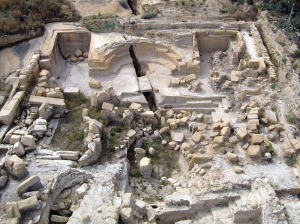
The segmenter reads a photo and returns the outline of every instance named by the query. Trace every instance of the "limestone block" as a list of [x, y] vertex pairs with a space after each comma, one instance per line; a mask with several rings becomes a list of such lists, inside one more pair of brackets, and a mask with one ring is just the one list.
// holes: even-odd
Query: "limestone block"
[[56, 223], [67, 223], [69, 221], [69, 217], [62, 216], [58, 215], [51, 215], [51, 220], [50, 218], [51, 222]]
[[28, 79], [26, 75], [20, 75], [19, 78], [19, 84], [22, 85], [26, 85], [28, 83]]
[[51, 105], [47, 103], [43, 103], [39, 108], [39, 116], [47, 120], [52, 116], [54, 111], [54, 107]]
[[178, 129], [177, 128], [177, 123], [175, 122], [171, 122], [169, 125], [172, 130]]
[[166, 118], [172, 118], [173, 117], [175, 113], [174, 110], [170, 109], [172, 110], [168, 110], [166, 113]]
[[142, 108], [142, 105], [138, 103], [132, 102], [134, 103], [131, 103], [130, 107], [129, 105], [129, 110], [136, 111], [137, 111]]
[[23, 137], [22, 135], [21, 142], [24, 146], [33, 147], [35, 144], [35, 138], [31, 135], [24, 135]]
[[89, 81], [89, 87], [92, 88], [100, 88], [101, 86], [101, 82], [99, 81], [94, 81], [96, 80], [92, 81]]
[[114, 108], [114, 105], [109, 103], [103, 102], [102, 106], [102, 110], [112, 111], [110, 112], [112, 112]]
[[174, 133], [172, 137], [172, 140], [176, 142], [183, 142], [185, 138], [184, 134], [181, 132], [179, 133]]
[[220, 132], [222, 136], [224, 136], [229, 137], [231, 132], [231, 131], [230, 127], [224, 127], [220, 130], [222, 131]]
[[8, 176], [4, 175], [2, 176], [0, 176], [0, 189], [3, 189], [6, 185], [8, 180]]
[[133, 198], [132, 193], [124, 193], [122, 196], [122, 203], [121, 207], [124, 208], [128, 207], [132, 207], [133, 203]]
[[252, 139], [251, 144], [256, 145], [262, 144], [264, 141], [264, 135], [262, 134], [252, 134]]
[[141, 159], [139, 164], [141, 175], [142, 173], [143, 177], [148, 178], [151, 176], [152, 170], [151, 159], [146, 157], [145, 157]]
[[25, 153], [24, 147], [23, 146], [20, 142], [16, 142], [13, 147], [13, 151], [17, 156], [22, 157]]
[[137, 134], [135, 130], [132, 129], [128, 131], [126, 135], [126, 136], [130, 138], [134, 138], [136, 135]]
[[51, 91], [46, 94], [47, 97], [58, 98], [63, 99], [64, 97], [62, 92], [58, 91]]
[[235, 162], [239, 161], [239, 158], [237, 154], [233, 153], [227, 153], [227, 158], [230, 160], [228, 161]]
[[23, 177], [27, 174], [26, 163], [16, 155], [12, 155], [12, 156], [7, 157], [5, 161], [5, 166], [9, 172], [11, 174], [19, 179]]
[[69, 98], [74, 97], [75, 97], [79, 96], [80, 92], [80, 89], [77, 87], [66, 87], [64, 90], [64, 95]]
[[12, 218], [16, 217], [17, 218], [21, 218], [21, 215], [17, 202], [6, 202], [4, 209], [5, 209], [6, 218]]
[[148, 77], [149, 76], [141, 76], [143, 77], [138, 77], [138, 81], [139, 87], [140, 92], [151, 92], [152, 90], [152, 86], [150, 81]]
[[196, 80], [197, 79], [195, 74], [191, 74], [186, 76], [185, 77], [185, 82], [187, 83], [191, 83], [191, 82]]
[[74, 63], [78, 62], [78, 58], [76, 57], [72, 57], [71, 56], [70, 61]]
[[189, 143], [185, 142], [181, 144], [183, 145], [180, 146], [180, 150], [186, 152], [188, 152], [189, 151], [191, 147]]
[[251, 157], [260, 157], [261, 155], [261, 149], [260, 145], [250, 145], [247, 149], [247, 154]]
[[34, 187], [35, 189], [35, 190], [41, 187], [42, 185], [42, 184], [39, 177], [37, 175], [33, 175], [35, 176], [32, 176], [28, 178], [21, 183], [20, 184], [18, 187], [17, 192], [20, 197], [21, 195], [29, 190], [33, 190]]
[[83, 52], [79, 49], [75, 50], [74, 54], [78, 57], [82, 57], [83, 56]]
[[10, 137], [9, 144], [11, 144], [12, 145], [20, 141], [21, 140], [21, 136], [19, 135], [13, 135]]
[[224, 136], [216, 136], [214, 139], [214, 143], [221, 144], [222, 144], [226, 141], [225, 140]]
[[88, 123], [89, 129], [89, 131], [93, 133], [94, 134], [100, 134], [102, 131], [103, 126], [102, 123], [94, 119], [89, 119]]
[[61, 157], [61, 159], [66, 160], [78, 161], [79, 157], [79, 153], [75, 151], [56, 151], [55, 153]]
[[47, 70], [43, 69], [39, 74], [40, 77], [47, 77], [47, 78], [51, 77], [51, 73]]
[[39, 206], [39, 202], [36, 196], [32, 196], [32, 197], [19, 201], [17, 203], [20, 210], [22, 212], [30, 210], [37, 209]]
[[192, 135], [192, 139], [195, 143], [199, 143], [201, 141], [202, 135], [203, 134], [202, 131], [197, 131]]
[[248, 136], [248, 132], [246, 128], [242, 128], [238, 129], [236, 133], [237, 133], [237, 137], [241, 140], [243, 140]]

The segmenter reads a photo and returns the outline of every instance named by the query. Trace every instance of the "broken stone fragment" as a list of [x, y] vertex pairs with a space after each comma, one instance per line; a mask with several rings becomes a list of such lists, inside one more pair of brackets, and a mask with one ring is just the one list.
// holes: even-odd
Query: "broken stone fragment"
[[216, 136], [214, 139], [214, 143], [221, 144], [222, 144], [226, 141], [225, 140], [224, 136]]
[[175, 113], [174, 110], [168, 110], [166, 113], [166, 118], [172, 118], [173, 117]]
[[277, 119], [275, 112], [274, 112], [271, 110], [265, 110], [265, 116], [268, 121], [273, 124], [278, 122]]
[[130, 107], [129, 105], [129, 110], [133, 111], [137, 111], [142, 108], [142, 105], [138, 103], [132, 102], [134, 103], [131, 103]]
[[18, 178], [19, 179], [25, 176], [28, 172], [26, 168], [26, 163], [16, 155], [13, 155], [6, 158], [5, 162], [5, 166], [10, 174]]
[[5, 175], [1, 175], [3, 176], [0, 176], [0, 189], [2, 189], [6, 186], [8, 179], [9, 178]]
[[222, 131], [220, 132], [222, 136], [229, 137], [231, 132], [231, 131], [230, 127], [224, 127], [220, 130]]
[[192, 74], [185, 76], [185, 81], [186, 83], [190, 83], [196, 80], [197, 79], [195, 74]]
[[9, 140], [9, 144], [13, 145], [21, 140], [21, 136], [19, 135], [12, 135]]
[[44, 76], [48, 78], [51, 77], [51, 73], [47, 70], [43, 69], [39, 74], [40, 77], [43, 77]]
[[17, 190], [17, 192], [19, 195], [20, 196], [24, 193], [29, 190], [36, 190], [40, 188], [41, 186], [42, 188], [42, 184], [39, 177], [37, 175], [33, 175], [35, 176], [32, 176], [23, 181], [19, 186]]

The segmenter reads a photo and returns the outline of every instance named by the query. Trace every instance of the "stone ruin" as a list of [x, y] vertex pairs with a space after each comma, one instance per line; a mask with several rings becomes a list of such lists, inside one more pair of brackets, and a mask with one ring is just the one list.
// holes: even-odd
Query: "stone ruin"
[[[219, 22], [189, 24], [184, 23], [155, 25], [150, 23], [137, 24], [140, 33], [133, 35], [126, 33], [93, 33], [72, 24], [60, 24], [49, 31], [41, 52], [33, 54], [28, 63], [8, 77], [6, 83], [13, 83], [13, 88], [0, 113], [0, 146], [1, 158], [0, 165], [1, 211], [1, 223], [73, 223], [175, 223], [179, 224], [196, 223], [299, 223], [299, 183], [299, 168], [289, 168], [283, 160], [295, 154], [300, 150], [300, 141], [291, 137], [279, 112], [271, 108], [272, 92], [269, 84], [277, 79], [274, 65], [263, 42], [258, 24], [253, 22], [228, 22], [225, 27]], [[99, 108], [100, 120], [89, 117], [89, 108], [82, 108], [81, 118], [83, 125], [82, 148], [70, 151], [52, 148], [52, 142], [68, 109], [65, 101], [82, 95], [89, 97], [91, 108]], [[100, 160], [107, 152], [106, 138], [114, 138], [111, 131], [109, 137], [105, 133], [109, 123], [112, 130], [114, 126], [123, 127], [123, 135], [118, 135], [118, 145], [113, 145], [114, 157], [105, 164]]]

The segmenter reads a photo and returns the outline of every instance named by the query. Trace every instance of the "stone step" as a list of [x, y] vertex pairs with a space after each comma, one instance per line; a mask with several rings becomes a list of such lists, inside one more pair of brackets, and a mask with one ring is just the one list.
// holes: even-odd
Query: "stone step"
[[167, 104], [172, 103], [174, 103], [179, 102], [177, 103], [196, 101], [208, 101], [217, 102], [221, 102], [224, 97], [225, 99], [225, 96], [209, 96], [205, 97], [191, 96], [164, 96], [163, 99], [163, 103]]

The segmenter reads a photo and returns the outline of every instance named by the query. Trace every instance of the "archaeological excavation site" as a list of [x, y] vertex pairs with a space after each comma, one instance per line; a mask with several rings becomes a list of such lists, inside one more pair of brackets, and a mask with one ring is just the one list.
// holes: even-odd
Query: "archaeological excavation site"
[[300, 219], [300, 52], [300, 1], [210, 0], [48, 0], [15, 1], [0, 2], [0, 223], [7, 224], [156, 224], [300, 224]]

